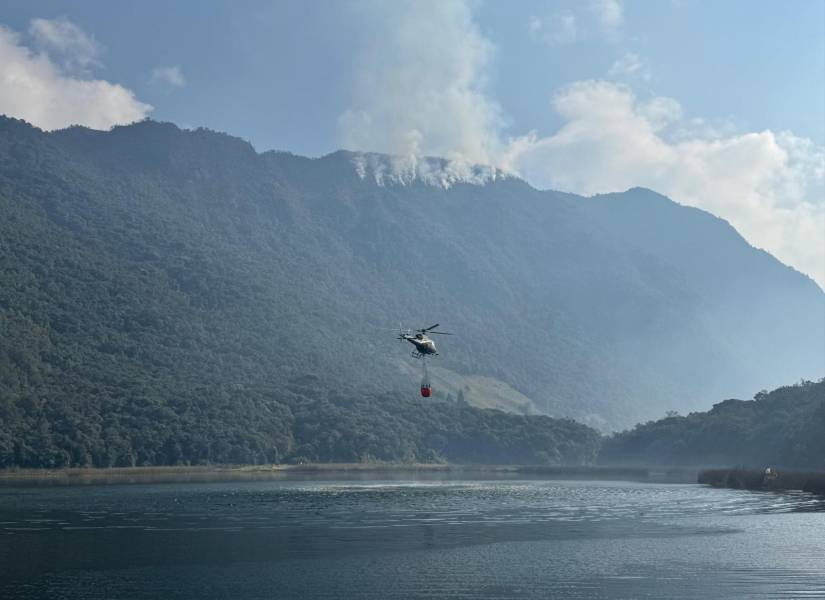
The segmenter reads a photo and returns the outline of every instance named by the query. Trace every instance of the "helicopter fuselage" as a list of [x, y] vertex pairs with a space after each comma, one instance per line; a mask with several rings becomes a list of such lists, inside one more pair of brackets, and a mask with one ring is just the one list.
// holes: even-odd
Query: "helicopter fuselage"
[[415, 346], [417, 352], [422, 355], [437, 355], [437, 350], [434, 342], [425, 335], [420, 334], [415, 336], [408, 335], [404, 335], [403, 338], [411, 343]]

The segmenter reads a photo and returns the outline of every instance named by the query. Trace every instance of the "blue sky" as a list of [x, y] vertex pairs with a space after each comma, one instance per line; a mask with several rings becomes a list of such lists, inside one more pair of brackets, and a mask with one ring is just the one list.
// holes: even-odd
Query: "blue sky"
[[[153, 105], [152, 118], [223, 130], [248, 139], [260, 150], [279, 148], [316, 156], [338, 148], [337, 119], [350, 103], [352, 77], [359, 67], [355, 53], [370, 33], [357, 4], [313, 1], [128, 3], [102, 1], [77, 3], [28, 1], [4, 3], [0, 11], [0, 24], [25, 33], [32, 18], [68, 18], [103, 46], [100, 69], [94, 75], [133, 89], [138, 99]], [[650, 80], [637, 82], [638, 91], [677, 98], [689, 114], [706, 119], [730, 121], [742, 130], [788, 130], [825, 145], [825, 1], [625, 2], [621, 33], [610, 38], [596, 27], [585, 10], [579, 20], [580, 40], [552, 45], [533, 40], [527, 31], [532, 16], [549, 22], [556, 13], [576, 10], [583, 2], [524, 1], [515, 3], [489, 1], [475, 4], [474, 13], [480, 30], [496, 47], [489, 71], [489, 94], [502, 105], [515, 135], [532, 129], [550, 133], [561, 124], [548, 103], [555, 90], [572, 81], [605, 77], [613, 63], [628, 51], [638, 55], [650, 71]], [[177, 64], [187, 83], [178, 89], [151, 82], [153, 68]]]
[[0, 6], [0, 111], [51, 129], [78, 122], [101, 129], [147, 116], [188, 127], [205, 126], [249, 139], [259, 150], [282, 149], [317, 157], [341, 147], [388, 152], [413, 159], [423, 153], [446, 156], [456, 163], [481, 162], [512, 170], [536, 185], [591, 195], [642, 184], [728, 219], [751, 241], [825, 284], [825, 150], [825, 1], [582, 0], [578, 2], [463, 0], [301, 2], [60, 2], [29, 0]]

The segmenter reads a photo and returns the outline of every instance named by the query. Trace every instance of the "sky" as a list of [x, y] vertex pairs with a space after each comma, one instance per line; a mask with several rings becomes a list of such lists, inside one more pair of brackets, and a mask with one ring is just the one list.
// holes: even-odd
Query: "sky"
[[624, 0], [537, 1], [463, 0], [205, 2], [199, 1], [125, 3], [90, 0], [82, 3], [12, 0], [0, 6], [0, 112], [51, 130], [78, 123], [101, 130], [149, 117], [189, 128], [204, 126], [248, 139], [260, 152], [273, 148], [316, 157], [340, 148], [391, 153], [414, 165], [426, 154], [447, 157], [452, 165], [489, 164], [517, 174], [536, 186], [589, 195], [645, 186], [729, 220], [747, 240], [825, 285], [825, 0], [766, 1]]

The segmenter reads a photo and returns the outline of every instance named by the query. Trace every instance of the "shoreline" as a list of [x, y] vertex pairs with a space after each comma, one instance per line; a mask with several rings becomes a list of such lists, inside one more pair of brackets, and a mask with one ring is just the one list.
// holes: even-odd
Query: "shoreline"
[[697, 483], [698, 468], [687, 468], [576, 466], [441, 464], [436, 463], [309, 463], [305, 464], [178, 466], [116, 467], [109, 468], [13, 469], [0, 470], [0, 487], [20, 487], [111, 484], [143, 484], [286, 480], [373, 479], [379, 478], [398, 479], [476, 479], [480, 478], [513, 479], [523, 478], [621, 480], [663, 483]]
[[743, 489], [757, 491], [803, 491], [825, 496], [825, 472], [794, 470], [775, 470], [771, 475], [767, 475], [765, 471], [760, 469], [730, 468], [702, 469], [698, 474], [698, 483], [708, 485], [712, 487], [734, 489]]

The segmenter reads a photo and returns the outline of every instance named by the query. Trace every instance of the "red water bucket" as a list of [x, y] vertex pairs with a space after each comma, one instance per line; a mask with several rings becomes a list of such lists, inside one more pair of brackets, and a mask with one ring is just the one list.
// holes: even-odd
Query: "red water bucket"
[[422, 385], [421, 388], [421, 396], [427, 398], [431, 396], [431, 390], [430, 385]]

